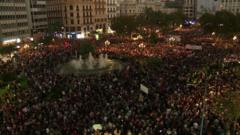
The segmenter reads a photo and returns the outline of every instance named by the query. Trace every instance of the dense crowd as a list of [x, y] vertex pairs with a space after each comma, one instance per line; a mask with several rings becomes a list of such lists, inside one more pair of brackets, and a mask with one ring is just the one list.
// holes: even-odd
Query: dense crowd
[[[204, 50], [195, 54], [190, 57], [175, 57], [163, 57], [161, 66], [157, 68], [150, 67], [140, 61], [125, 61], [129, 64], [122, 70], [100, 75], [80, 76], [60, 76], [55, 70], [57, 65], [76, 57], [75, 49], [41, 47], [40, 49], [24, 52], [18, 56], [15, 64], [9, 63], [0, 63], [1, 73], [12, 72], [27, 76], [29, 83], [29, 87], [23, 90], [19, 89], [18, 84], [14, 84], [10, 93], [8, 93], [1, 98], [0, 109], [3, 115], [0, 122], [0, 135], [42, 135], [46, 134], [69, 135], [87, 135], [91, 134], [118, 135], [184, 135], [196, 135], [200, 133], [202, 116], [204, 116], [203, 130], [203, 134], [221, 135], [226, 134], [226, 130], [233, 129], [231, 133], [239, 134], [240, 126], [240, 119], [228, 128], [226, 121], [222, 115], [212, 111], [211, 105], [214, 101], [214, 97], [222, 95], [227, 91], [234, 90], [238, 87], [238, 77], [228, 70], [221, 70], [212, 73], [212, 76], [208, 81], [206, 75], [198, 74], [199, 84], [191, 84], [188, 80], [194, 71], [200, 70], [207, 62], [212, 63], [219, 63], [227, 53], [211, 49]], [[141, 52], [135, 47], [127, 45], [108, 48], [113, 53], [119, 54], [124, 53], [123, 50], [135, 56], [156, 56], [162, 56], [162, 50], [160, 46]], [[146, 85], [149, 89], [148, 94], [142, 92], [139, 88], [140, 84]], [[100, 124], [104, 127], [101, 131], [96, 131], [91, 127], [95, 124]], [[208, 87], [212, 87], [212, 92], [208, 91]], [[183, 52], [182, 47], [178, 51]], [[204, 95], [206, 88], [208, 93]], [[100, 52], [105, 50], [103, 48]]]
[[187, 56], [192, 54], [192, 51], [188, 50], [186, 50], [184, 46], [177, 46], [163, 45], [157, 44], [154, 46], [148, 45], [148, 43], [136, 42], [124, 42], [126, 43], [117, 44], [113, 44], [107, 47], [103, 47], [98, 50], [101, 53], [109, 53], [121, 55], [131, 56], [131, 57], [135, 56], [148, 57], [157, 57], [161, 58], [166, 57], [182, 57]]

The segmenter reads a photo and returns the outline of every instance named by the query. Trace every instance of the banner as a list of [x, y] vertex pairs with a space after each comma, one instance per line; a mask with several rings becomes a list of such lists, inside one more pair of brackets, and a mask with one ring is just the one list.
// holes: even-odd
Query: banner
[[140, 90], [145, 93], [148, 94], [149, 92], [149, 90], [145, 85], [141, 84], [140, 85]]
[[186, 44], [185, 49], [194, 50], [202, 50], [202, 46], [194, 45], [187, 45]]

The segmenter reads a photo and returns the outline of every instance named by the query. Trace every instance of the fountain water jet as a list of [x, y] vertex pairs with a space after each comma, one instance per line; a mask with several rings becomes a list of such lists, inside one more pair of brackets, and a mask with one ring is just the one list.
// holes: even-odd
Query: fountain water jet
[[59, 66], [58, 70], [59, 74], [93, 74], [102, 72], [109, 71], [116, 69], [121, 69], [122, 67], [121, 63], [117, 61], [109, 59], [107, 54], [100, 54], [98, 58], [94, 58], [92, 54], [90, 53], [89, 53], [87, 58], [85, 59], [83, 59], [81, 55], [80, 55], [78, 59], [74, 59], [67, 63], [60, 66]]
[[100, 54], [99, 57], [99, 68], [104, 68], [106, 65], [106, 60], [103, 56], [103, 54]]
[[93, 57], [91, 52], [90, 52], [87, 60], [86, 63], [88, 69], [93, 69], [94, 66], [96, 62], [95, 61], [94, 57]]

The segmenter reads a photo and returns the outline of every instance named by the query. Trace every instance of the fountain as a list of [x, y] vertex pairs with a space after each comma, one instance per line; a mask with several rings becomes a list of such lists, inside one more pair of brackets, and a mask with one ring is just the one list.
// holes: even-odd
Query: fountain
[[107, 61], [108, 57], [108, 54], [105, 54], [105, 58]]
[[122, 68], [122, 64], [118, 61], [109, 59], [107, 54], [100, 54], [98, 58], [94, 58], [92, 54], [93, 53], [89, 53], [87, 58], [85, 59], [83, 59], [81, 55], [80, 55], [78, 59], [74, 59], [70, 61], [69, 62], [58, 66], [58, 73], [62, 75], [73, 74], [93, 74], [100, 73], [113, 70], [118, 70]]
[[84, 63], [81, 55], [79, 56], [78, 65], [79, 65], [78, 69], [81, 69], [83, 64]]
[[103, 57], [103, 54], [100, 54], [99, 59], [99, 68], [104, 68], [106, 65], [107, 59]]
[[83, 63], [82, 56], [80, 55], [78, 60], [74, 60], [70, 61], [70, 66], [71, 64], [73, 68], [76, 69], [81, 69], [83, 65], [84, 61]]
[[95, 59], [94, 58], [91, 53], [90, 51], [87, 61], [86, 60], [86, 64], [88, 69], [93, 69], [93, 67], [96, 63]]

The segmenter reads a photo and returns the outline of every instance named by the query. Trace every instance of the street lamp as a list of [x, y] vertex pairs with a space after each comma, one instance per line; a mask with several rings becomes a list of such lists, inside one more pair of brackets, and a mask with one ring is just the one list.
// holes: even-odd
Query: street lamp
[[182, 24], [179, 25], [180, 29], [184, 26]]
[[211, 34], [213, 37], [214, 43], [211, 45], [215, 46], [218, 39], [216, 39], [218, 38], [214, 36], [216, 36], [216, 32], [212, 32], [212, 34]]
[[61, 27], [63, 34], [64, 39], [66, 36], [66, 34], [64, 26]]
[[212, 36], [215, 36], [217, 34], [214, 32], [212, 32]]
[[233, 45], [235, 46], [238, 40], [238, 37], [235, 35], [233, 38]]
[[238, 39], [238, 37], [236, 35], [233, 37], [233, 41], [239, 40]]

